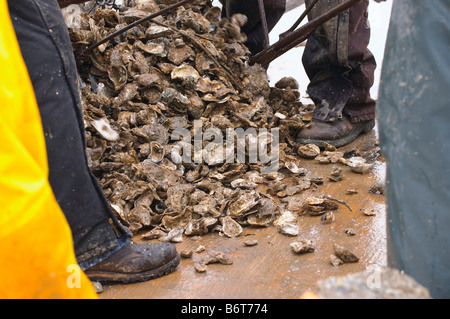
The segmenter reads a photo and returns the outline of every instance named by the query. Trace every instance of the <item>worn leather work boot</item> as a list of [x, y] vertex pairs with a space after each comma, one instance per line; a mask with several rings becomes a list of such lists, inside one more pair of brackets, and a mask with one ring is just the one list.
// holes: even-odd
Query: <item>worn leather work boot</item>
[[173, 244], [163, 242], [151, 244], [141, 244], [128, 240], [122, 248], [104, 260], [86, 270], [85, 273], [92, 281], [129, 283], [133, 282], [150, 280], [167, 274], [175, 270], [180, 262], [180, 257]]
[[297, 133], [296, 141], [301, 144], [314, 144], [320, 147], [325, 147], [324, 143], [327, 143], [336, 147], [342, 147], [352, 142], [361, 134], [370, 132], [374, 128], [375, 124], [374, 120], [352, 123], [347, 115], [343, 115], [342, 118], [333, 122], [325, 122], [314, 119], [310, 128], [304, 128]]

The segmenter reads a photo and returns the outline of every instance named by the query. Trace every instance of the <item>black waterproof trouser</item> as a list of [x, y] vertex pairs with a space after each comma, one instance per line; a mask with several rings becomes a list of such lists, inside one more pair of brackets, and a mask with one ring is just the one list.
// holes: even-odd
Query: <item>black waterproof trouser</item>
[[[367, 121], [375, 119], [375, 102], [370, 96], [370, 90], [374, 82], [374, 73], [376, 66], [374, 57], [368, 48], [370, 37], [370, 28], [368, 18], [368, 10], [369, 0], [362, 0], [347, 10], [320, 26], [312, 36], [308, 38], [302, 60], [306, 72], [310, 80], [308, 87], [308, 93], [315, 104], [314, 118], [323, 121], [333, 121], [347, 114], [353, 122]], [[315, 6], [308, 16], [310, 20], [315, 18], [343, 2], [342, 0], [321, 0]], [[311, 0], [306, 0], [306, 4], [310, 4]]]
[[77, 260], [81, 267], [85, 269], [105, 258], [120, 247], [130, 235], [117, 221], [95, 178], [88, 167], [85, 146], [84, 127], [77, 71], [70, 40], [63, 16], [56, 0], [28, 0], [24, 1], [8, 0], [10, 13], [24, 60], [32, 82], [40, 112], [45, 136], [49, 169], [49, 180], [56, 198], [71, 228]]

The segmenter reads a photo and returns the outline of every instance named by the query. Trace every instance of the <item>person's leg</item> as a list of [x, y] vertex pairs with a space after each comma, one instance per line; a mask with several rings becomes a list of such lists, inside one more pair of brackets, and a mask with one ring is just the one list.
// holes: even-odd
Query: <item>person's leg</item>
[[80, 99], [78, 93], [76, 68], [70, 42], [56, 1], [39, 1], [8, 1], [11, 15], [20, 46], [34, 89], [40, 112], [46, 141], [49, 165], [49, 180], [59, 205], [65, 214], [72, 231], [77, 259], [80, 264], [88, 263], [98, 256], [105, 254], [120, 246], [122, 241], [118, 237], [127, 238], [124, 230], [116, 223], [119, 234], [118, 236], [108, 220], [116, 221], [101, 190], [87, 165], [85, 151], [83, 122]]
[[358, 122], [374, 120], [376, 116], [376, 104], [370, 95], [370, 90], [374, 83], [374, 75], [377, 64], [374, 57], [368, 48], [371, 31], [368, 18], [368, 7], [369, 1], [361, 1], [354, 6], [349, 10], [348, 51], [348, 62], [350, 67], [350, 71], [348, 77], [352, 84], [352, 92], [343, 110], [343, 112], [349, 116], [352, 122]]
[[386, 188], [388, 238], [388, 266], [400, 269], [428, 288], [433, 298], [450, 298], [450, 165], [450, 109], [448, 103], [450, 96], [450, 62], [448, 55], [450, 48], [450, 3], [446, 0], [417, 1], [413, 0], [394, 1], [382, 72], [377, 114], [382, 152], [387, 161]]
[[[324, 24], [308, 39], [302, 60], [310, 82], [308, 86], [308, 93], [316, 106], [313, 117], [314, 122], [311, 128], [300, 131], [298, 135], [299, 142], [320, 144], [326, 142], [339, 147], [352, 141], [361, 133], [369, 131], [373, 128], [375, 116], [375, 102], [370, 96], [370, 89], [373, 83], [376, 64], [373, 56], [367, 47], [369, 42], [370, 34], [367, 10], [369, 1], [365, 0], [358, 3], [349, 9]], [[309, 14], [309, 19], [313, 19], [331, 8], [339, 4], [340, 0], [326, 0], [318, 3]]]
[[[77, 82], [77, 72], [71, 44], [64, 20], [56, 0], [38, 0], [20, 1], [9, 0], [8, 5], [22, 54], [32, 82], [39, 108], [46, 140], [49, 166], [49, 180], [56, 198], [71, 228], [77, 260], [82, 268], [86, 269], [114, 255], [128, 246], [131, 233], [118, 222], [111, 209], [88, 165], [85, 151], [84, 128], [80, 97]], [[177, 258], [175, 248], [167, 245], [167, 249], [170, 253], [162, 252], [161, 254], [169, 256], [167, 262]], [[161, 252], [161, 246], [156, 250]]]

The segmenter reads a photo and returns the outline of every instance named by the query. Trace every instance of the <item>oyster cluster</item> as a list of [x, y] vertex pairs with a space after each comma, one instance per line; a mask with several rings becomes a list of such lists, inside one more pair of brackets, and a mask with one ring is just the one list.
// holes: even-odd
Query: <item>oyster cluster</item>
[[[221, 17], [221, 9], [213, 6], [211, 0], [198, 0], [139, 25], [99, 46], [87, 55], [82, 54], [83, 50], [116, 31], [173, 3], [168, 0], [130, 0], [118, 10], [103, 9], [82, 13], [79, 23], [69, 28], [80, 75], [88, 160], [91, 168], [119, 220], [134, 233], [147, 229], [145, 237], [171, 241], [182, 241], [182, 235], [194, 236], [216, 231], [230, 237], [238, 236], [245, 225], [268, 226], [274, 223], [289, 234], [297, 232], [296, 224], [286, 219], [289, 215], [277, 202], [278, 197], [287, 199], [321, 181], [306, 177], [306, 171], [300, 167], [298, 154], [306, 154], [311, 158], [318, 156], [320, 151], [312, 147], [300, 149], [290, 135], [310, 124], [312, 110], [299, 101], [298, 83], [287, 77], [271, 88], [265, 69], [258, 65], [249, 65], [250, 52], [245, 45], [246, 37], [240, 30], [246, 22], [246, 17], [238, 14], [228, 18]], [[261, 170], [265, 163], [258, 162], [221, 161], [221, 149], [192, 150], [190, 154], [182, 153], [179, 145], [190, 144], [193, 140], [181, 141], [174, 137], [179, 130], [189, 131], [192, 137], [211, 128], [225, 134], [227, 129], [279, 128], [279, 166], [294, 178], [293, 186], [282, 182], [284, 175], [280, 173], [263, 174]], [[327, 153], [329, 161], [337, 162], [336, 154]], [[246, 157], [253, 139], [248, 136]], [[266, 193], [260, 190], [260, 185], [268, 185], [269, 189]], [[201, 161], [181, 160], [186, 155]]]

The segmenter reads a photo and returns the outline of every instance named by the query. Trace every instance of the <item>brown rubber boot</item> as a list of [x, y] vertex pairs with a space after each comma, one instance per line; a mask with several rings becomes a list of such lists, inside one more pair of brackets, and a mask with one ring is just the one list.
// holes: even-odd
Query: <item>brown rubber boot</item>
[[129, 283], [133, 282], [150, 280], [167, 274], [175, 270], [180, 262], [180, 257], [173, 244], [163, 242], [152, 244], [140, 244], [128, 240], [122, 248], [104, 260], [86, 270], [85, 273], [92, 281]]
[[324, 122], [312, 119], [314, 120], [310, 128], [304, 128], [297, 133], [296, 141], [301, 144], [314, 144], [323, 148], [325, 142], [336, 147], [342, 147], [352, 142], [361, 134], [369, 132], [374, 128], [375, 124], [374, 120], [352, 123], [346, 114], [342, 118], [333, 122]]

